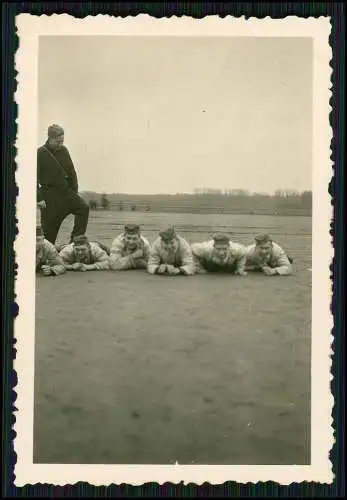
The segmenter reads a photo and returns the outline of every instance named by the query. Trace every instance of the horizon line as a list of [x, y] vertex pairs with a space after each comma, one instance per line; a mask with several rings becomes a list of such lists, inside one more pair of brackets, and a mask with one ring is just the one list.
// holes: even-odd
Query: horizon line
[[[225, 193], [224, 191], [218, 192], [203, 192], [199, 193], [195, 192], [187, 192], [173, 193], [161, 192], [157, 193], [125, 192], [112, 192], [103, 190], [81, 189], [79, 192], [111, 195], [141, 196], [175, 196], [190, 195], [194, 196], [203, 195], [223, 195], [221, 196], [230, 195], [239, 196], [243, 193]], [[239, 191], [243, 191], [247, 193], [247, 195], [261, 195], [272, 196], [276, 195], [276, 191], [289, 192], [300, 195], [306, 192], [312, 192], [312, 189], [305, 189], [301, 190], [289, 188], [279, 188], [274, 191], [270, 192], [260, 191], [251, 191], [244, 189], [239, 188]]]

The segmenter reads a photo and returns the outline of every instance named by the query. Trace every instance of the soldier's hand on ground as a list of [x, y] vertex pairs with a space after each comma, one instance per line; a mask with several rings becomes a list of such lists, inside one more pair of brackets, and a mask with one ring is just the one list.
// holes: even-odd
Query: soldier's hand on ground
[[167, 265], [167, 271], [169, 275], [176, 275], [180, 274], [180, 270], [174, 266], [172, 265]]
[[241, 276], [246, 276], [249, 274], [245, 271], [236, 271], [235, 274]]
[[96, 270], [97, 268], [95, 264], [82, 264], [81, 270], [84, 271], [89, 271]]
[[42, 271], [44, 276], [50, 276], [52, 273], [52, 271], [50, 267], [51, 266], [45, 265], [44, 264], [41, 268]]
[[80, 262], [77, 262], [71, 265], [71, 269], [75, 271], [80, 270], [82, 265]]
[[171, 265], [166, 265], [166, 270], [169, 275], [172, 275], [173, 273], [173, 266]]
[[197, 269], [197, 274], [206, 274], [209, 272], [205, 269], [203, 268]]
[[133, 260], [134, 259], [138, 259], [143, 257], [144, 255], [144, 251], [140, 248], [141, 249], [137, 249], [132, 255]]
[[267, 266], [264, 266], [262, 269], [264, 274], [267, 276], [271, 276], [275, 274], [274, 270]]
[[258, 266], [254, 265], [250, 265], [246, 267], [246, 271], [255, 272], [255, 271], [259, 271], [262, 269]]
[[46, 202], [43, 200], [37, 203], [37, 207], [40, 209], [42, 209], [46, 208]]

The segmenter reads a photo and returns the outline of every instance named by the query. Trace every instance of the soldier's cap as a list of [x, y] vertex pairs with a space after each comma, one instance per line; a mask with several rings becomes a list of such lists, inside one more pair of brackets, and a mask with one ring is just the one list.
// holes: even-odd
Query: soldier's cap
[[87, 245], [89, 242], [88, 237], [85, 235], [75, 235], [77, 236], [74, 236], [72, 243], [73, 241], [74, 246], [80, 246]]
[[259, 234], [255, 236], [255, 240], [257, 244], [262, 244], [270, 242], [272, 242], [272, 240], [269, 234]]
[[36, 237], [44, 237], [44, 235], [43, 230], [41, 226], [36, 226]]
[[159, 234], [162, 240], [165, 241], [171, 241], [175, 239], [176, 237], [176, 233], [173, 227], [169, 227], [165, 229], [160, 231]]
[[51, 138], [56, 138], [64, 134], [64, 130], [60, 125], [56, 124], [53, 124], [48, 127], [48, 137]]
[[138, 234], [140, 231], [140, 226], [137, 224], [126, 224], [124, 227], [124, 232], [128, 234]]
[[214, 233], [212, 237], [213, 241], [217, 243], [228, 243], [230, 240], [229, 236], [225, 234], [221, 233]]

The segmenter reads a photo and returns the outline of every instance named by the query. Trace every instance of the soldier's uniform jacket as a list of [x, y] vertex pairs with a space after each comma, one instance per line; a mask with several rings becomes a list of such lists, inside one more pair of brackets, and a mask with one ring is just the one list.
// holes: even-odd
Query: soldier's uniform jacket
[[260, 270], [262, 266], [267, 266], [271, 268], [276, 270], [278, 274], [283, 275], [290, 275], [292, 272], [292, 266], [289, 260], [287, 255], [280, 245], [273, 242], [271, 252], [267, 256], [263, 257], [260, 256], [255, 243], [246, 247], [246, 270]]
[[36, 272], [39, 272], [42, 266], [46, 265], [50, 267], [54, 275], [58, 275], [63, 274], [66, 270], [64, 263], [57, 250], [53, 244], [48, 241], [44, 239], [40, 244], [36, 252]]
[[170, 254], [166, 251], [162, 243], [162, 239], [160, 237], [155, 240], [151, 248], [147, 269], [150, 274], [155, 274], [161, 264], [165, 264], [172, 265], [178, 268], [182, 268], [188, 276], [195, 274], [195, 266], [192, 251], [188, 242], [180, 236], [176, 236], [178, 243], [178, 248], [174, 253]]
[[[93, 242], [89, 242], [89, 254], [88, 259], [83, 263], [88, 265], [91, 264], [95, 265], [97, 270], [106, 270], [109, 268], [108, 255], [97, 243]], [[72, 243], [62, 248], [59, 254], [65, 264], [71, 265], [77, 262], [76, 255], [73, 243]]]
[[198, 272], [202, 269], [212, 272], [224, 272], [237, 273], [245, 271], [246, 259], [246, 249], [243, 245], [229, 241], [229, 247], [228, 256], [225, 265], [220, 265], [214, 262], [212, 258], [214, 247], [214, 240], [204, 242], [192, 244], [192, 249], [197, 271]]
[[49, 198], [55, 193], [59, 193], [59, 197], [69, 197], [71, 192], [78, 193], [78, 184], [76, 171], [68, 150], [64, 145], [56, 151], [52, 151], [47, 143], [37, 149], [37, 201]]
[[[123, 270], [141, 268], [146, 268], [150, 250], [150, 245], [148, 241], [144, 236], [140, 236], [141, 241], [141, 245], [134, 250], [127, 248], [126, 242], [123, 234], [121, 234], [114, 239], [111, 247], [109, 261], [109, 265], [110, 269], [117, 270]], [[143, 257], [138, 259], [132, 259], [132, 255], [137, 249], [142, 249], [144, 253]]]

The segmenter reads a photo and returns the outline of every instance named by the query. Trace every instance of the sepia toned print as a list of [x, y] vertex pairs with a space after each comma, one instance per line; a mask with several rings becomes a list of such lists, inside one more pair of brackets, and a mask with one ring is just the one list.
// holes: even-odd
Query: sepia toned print
[[[166, 482], [276, 481], [282, 484], [305, 481], [332, 482], [332, 473], [328, 453], [332, 446], [330, 377], [331, 331], [329, 266], [332, 253], [329, 236], [331, 209], [327, 188], [331, 177], [329, 112], [330, 84], [329, 19], [249, 20], [213, 17], [198, 21], [189, 18], [156, 20], [146, 16], [123, 19], [102, 17], [79, 20], [67, 16], [37, 17], [21, 15], [17, 21], [21, 43], [17, 56], [19, 114], [17, 172], [19, 233], [15, 246], [19, 271], [16, 289], [20, 313], [16, 321], [18, 392], [15, 448], [18, 455], [16, 485], [39, 482], [62, 484], [87, 481], [91, 484]], [[55, 262], [33, 260], [46, 246]]]

